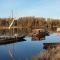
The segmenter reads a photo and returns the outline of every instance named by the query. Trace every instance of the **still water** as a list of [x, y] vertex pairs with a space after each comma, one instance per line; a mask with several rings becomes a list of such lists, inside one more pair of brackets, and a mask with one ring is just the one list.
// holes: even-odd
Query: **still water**
[[[40, 40], [36, 41], [32, 41], [32, 38], [30, 37], [25, 37], [25, 39], [26, 41], [19, 42], [11, 44], [4, 45], [0, 45], [0, 60], [32, 60], [32, 57], [37, 55], [43, 51], [44, 51], [43, 47], [43, 43], [44, 43], [48, 42], [46, 43], [53, 42], [60, 42], [60, 35], [55, 33], [51, 34], [49, 35], [51, 36], [47, 36], [46, 35], [45, 40], [42, 40], [38, 41]], [[8, 51], [11, 50], [11, 53]], [[12, 55], [13, 55], [13, 56], [12, 57]]]

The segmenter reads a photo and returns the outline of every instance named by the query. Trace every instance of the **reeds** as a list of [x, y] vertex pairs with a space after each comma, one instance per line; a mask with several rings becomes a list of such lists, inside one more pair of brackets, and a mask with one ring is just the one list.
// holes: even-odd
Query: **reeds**
[[60, 60], [60, 47], [55, 47], [57, 48], [53, 48], [49, 50], [47, 50], [43, 52], [41, 53], [43, 54], [38, 55], [38, 56], [33, 58], [32, 60]]

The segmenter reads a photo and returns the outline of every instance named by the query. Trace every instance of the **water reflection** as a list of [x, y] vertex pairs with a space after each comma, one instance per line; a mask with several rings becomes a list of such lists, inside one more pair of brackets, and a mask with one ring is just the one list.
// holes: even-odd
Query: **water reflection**
[[11, 49], [14, 54], [14, 56], [15, 60], [27, 60], [25, 59], [30, 60], [31, 60], [33, 56], [37, 56], [39, 54], [43, 51], [44, 51], [43, 47], [43, 43], [46, 43], [51, 42], [49, 43], [54, 42], [60, 42], [60, 36], [59, 36], [55, 33], [53, 34], [49, 35], [51, 36], [47, 36], [46, 35], [45, 40], [42, 40], [32, 41], [32, 37], [28, 37], [24, 38], [26, 41], [14, 43], [13, 44], [1, 45], [0, 46], [0, 60], [10, 60], [11, 58], [9, 54], [9, 49]]
[[[0, 50], [1, 60], [7, 60], [11, 59], [10, 55], [9, 54], [9, 49], [12, 49], [12, 53], [13, 51], [15, 55], [14, 56], [15, 60], [25, 60], [26, 59], [31, 60], [33, 56], [37, 55], [41, 50], [42, 48], [42, 44], [39, 44], [41, 43], [37, 41], [35, 42], [31, 41], [31, 38], [29, 37], [24, 38], [28, 41], [18, 42], [13, 44], [3, 45], [0, 46]], [[13, 50], [13, 48], [14, 48], [14, 49]], [[3, 52], [3, 53], [2, 54], [2, 52]]]
[[41, 36], [43, 37], [38, 36], [40, 37], [37, 36], [33, 38], [32, 36], [32, 41], [38, 41], [45, 40], [46, 36]]
[[45, 36], [41, 38], [38, 37], [32, 38], [32, 41], [38, 41], [45, 40]]

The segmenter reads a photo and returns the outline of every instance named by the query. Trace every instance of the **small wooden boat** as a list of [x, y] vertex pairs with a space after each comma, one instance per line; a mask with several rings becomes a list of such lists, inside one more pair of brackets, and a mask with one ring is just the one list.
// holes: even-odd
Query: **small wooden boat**
[[21, 41], [25, 41], [25, 39], [22, 39], [26, 36], [18, 37], [6, 37], [8, 36], [4, 37], [5, 36], [1, 37], [0, 38], [0, 45], [12, 43]]
[[46, 37], [44, 36], [49, 36], [49, 33], [43, 29], [35, 29], [35, 31], [34, 29], [32, 33], [34, 33], [32, 35], [32, 39], [35, 40], [40, 40], [41, 39]]

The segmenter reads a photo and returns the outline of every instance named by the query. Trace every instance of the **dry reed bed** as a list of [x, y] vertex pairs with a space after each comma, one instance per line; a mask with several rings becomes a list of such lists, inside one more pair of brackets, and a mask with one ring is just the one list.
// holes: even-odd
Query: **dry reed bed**
[[56, 48], [49, 49], [43, 52], [39, 55], [35, 57], [34, 56], [32, 60], [60, 60], [60, 47], [57, 46]]

